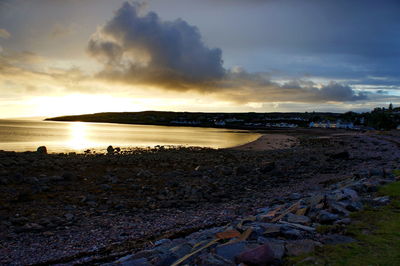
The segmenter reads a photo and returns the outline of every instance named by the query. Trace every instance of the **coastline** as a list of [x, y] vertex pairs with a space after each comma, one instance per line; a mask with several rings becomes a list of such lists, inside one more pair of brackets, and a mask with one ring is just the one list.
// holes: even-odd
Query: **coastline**
[[299, 144], [298, 138], [291, 136], [283, 134], [262, 134], [260, 137], [253, 141], [240, 145], [229, 148], [227, 148], [232, 150], [247, 151], [260, 151], [273, 150], [291, 148]]

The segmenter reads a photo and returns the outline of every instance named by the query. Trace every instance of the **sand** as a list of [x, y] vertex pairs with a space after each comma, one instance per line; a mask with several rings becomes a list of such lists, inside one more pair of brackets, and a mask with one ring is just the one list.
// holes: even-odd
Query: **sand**
[[280, 134], [264, 134], [256, 140], [239, 146], [234, 147], [231, 149], [240, 150], [244, 150], [249, 151], [247, 150], [258, 151], [273, 150], [290, 148], [297, 145], [299, 142], [297, 138], [296, 137]]

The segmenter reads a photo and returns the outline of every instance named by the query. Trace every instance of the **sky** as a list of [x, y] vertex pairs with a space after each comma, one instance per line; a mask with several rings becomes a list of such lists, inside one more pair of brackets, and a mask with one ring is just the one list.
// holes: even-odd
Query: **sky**
[[131, 1], [87, 0], [0, 0], [0, 118], [32, 116], [51, 116], [112, 111], [138, 111], [151, 110], [225, 112], [254, 112], [323, 111], [340, 112], [351, 111], [367, 111], [377, 106], [400, 105], [400, 2], [385, 0], [322, 1], [318, 0], [166, 0]]

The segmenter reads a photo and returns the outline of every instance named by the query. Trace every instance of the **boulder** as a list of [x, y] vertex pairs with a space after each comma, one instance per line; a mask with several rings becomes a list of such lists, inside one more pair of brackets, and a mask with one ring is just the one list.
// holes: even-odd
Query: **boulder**
[[246, 248], [246, 241], [238, 241], [240, 242], [228, 243], [224, 244], [216, 247], [216, 254], [221, 257], [225, 259], [230, 261], [234, 261], [235, 256], [242, 253]]
[[37, 149], [37, 153], [42, 154], [47, 154], [47, 150], [46, 146], [39, 146]]
[[265, 244], [263, 245], [243, 252], [237, 256], [236, 255], [235, 262], [238, 264], [243, 263], [247, 265], [269, 265], [274, 259], [274, 253], [269, 244]]
[[114, 150], [113, 145], [112, 147], [111, 145], [107, 147], [107, 154], [114, 154]]
[[323, 210], [321, 211], [320, 211], [317, 217], [317, 220], [322, 224], [330, 224], [338, 220], [339, 216], [337, 214], [333, 214], [327, 211]]

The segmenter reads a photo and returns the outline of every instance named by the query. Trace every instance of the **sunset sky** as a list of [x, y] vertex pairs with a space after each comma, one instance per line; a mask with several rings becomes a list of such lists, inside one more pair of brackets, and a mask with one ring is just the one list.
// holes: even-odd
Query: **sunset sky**
[[366, 111], [376, 106], [385, 106], [392, 102], [395, 106], [400, 105], [400, 1], [340, 0], [332, 1], [310, 0], [152, 0], [145, 1], [93, 0], [0, 0], [0, 117], [47, 116], [113, 111], [169, 110], [176, 111], [266, 112], [307, 111]]

